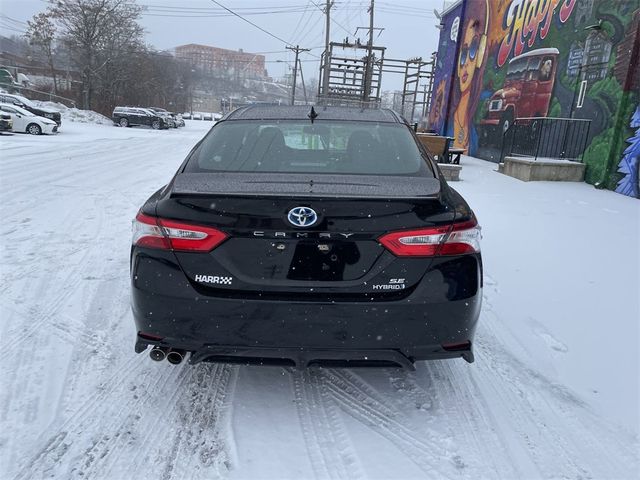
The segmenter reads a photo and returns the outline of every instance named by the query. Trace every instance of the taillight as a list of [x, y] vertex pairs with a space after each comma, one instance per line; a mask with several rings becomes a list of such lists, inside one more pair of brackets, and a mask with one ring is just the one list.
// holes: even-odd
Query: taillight
[[439, 255], [456, 255], [470, 253], [476, 253], [480, 251], [480, 228], [475, 219], [451, 225], [393, 232], [386, 234], [379, 238], [379, 242], [392, 253], [397, 256], [406, 256], [427, 257]]
[[132, 241], [134, 245], [144, 247], [180, 251], [207, 252], [212, 250], [223, 242], [228, 237], [225, 233], [211, 227], [190, 224], [148, 216], [139, 212], [133, 223], [133, 237]]

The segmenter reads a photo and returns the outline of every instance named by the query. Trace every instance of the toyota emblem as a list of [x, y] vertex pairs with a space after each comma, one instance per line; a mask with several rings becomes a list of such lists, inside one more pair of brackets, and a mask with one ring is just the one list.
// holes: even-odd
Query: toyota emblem
[[299, 206], [294, 208], [289, 211], [287, 218], [291, 224], [297, 227], [309, 227], [313, 225], [317, 222], [318, 218], [317, 214], [312, 208]]

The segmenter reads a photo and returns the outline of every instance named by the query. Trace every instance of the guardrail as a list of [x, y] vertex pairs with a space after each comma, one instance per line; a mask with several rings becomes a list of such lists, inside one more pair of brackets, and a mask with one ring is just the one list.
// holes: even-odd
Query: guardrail
[[504, 161], [505, 156], [533, 157], [535, 161], [540, 158], [563, 159], [582, 162], [582, 157], [586, 148], [589, 135], [591, 119], [586, 119], [543, 117], [529, 117], [525, 118], [516, 118], [503, 135], [501, 162]]
[[[41, 91], [20, 85], [2, 83], [0, 87], [6, 89], [13, 90], [17, 90], [20, 95], [26, 96], [32, 100], [49, 101], [58, 101], [68, 107], [76, 107], [76, 102], [72, 99], [58, 95], [49, 92]], [[24, 95], [24, 93], [28, 93], [28, 95]]]

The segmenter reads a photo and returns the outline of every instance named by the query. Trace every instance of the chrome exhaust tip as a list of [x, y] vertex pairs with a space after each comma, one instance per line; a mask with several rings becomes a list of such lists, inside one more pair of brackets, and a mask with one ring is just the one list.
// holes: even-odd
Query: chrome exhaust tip
[[183, 360], [186, 353], [184, 350], [176, 349], [175, 350], [171, 350], [167, 355], [167, 359], [169, 363], [176, 365], [180, 364]]
[[155, 361], [160, 361], [164, 360], [167, 354], [168, 349], [165, 347], [161, 347], [155, 346], [151, 349], [150, 354], [150, 358]]

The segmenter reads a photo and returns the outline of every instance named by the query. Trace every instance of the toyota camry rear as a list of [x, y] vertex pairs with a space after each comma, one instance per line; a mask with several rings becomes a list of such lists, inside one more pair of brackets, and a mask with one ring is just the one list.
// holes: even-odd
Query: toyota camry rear
[[216, 124], [189, 154], [170, 183], [152, 195], [140, 210], [134, 222], [131, 257], [132, 307], [137, 330], [136, 352], [150, 348], [151, 358], [178, 363], [188, 356], [191, 364], [202, 361], [286, 365], [378, 366], [391, 365], [411, 368], [416, 360], [460, 357], [473, 362], [473, 339], [481, 302], [482, 273], [479, 224], [465, 200], [444, 181], [436, 166], [403, 119], [390, 110], [356, 110], [344, 108], [253, 106], [237, 110]]

